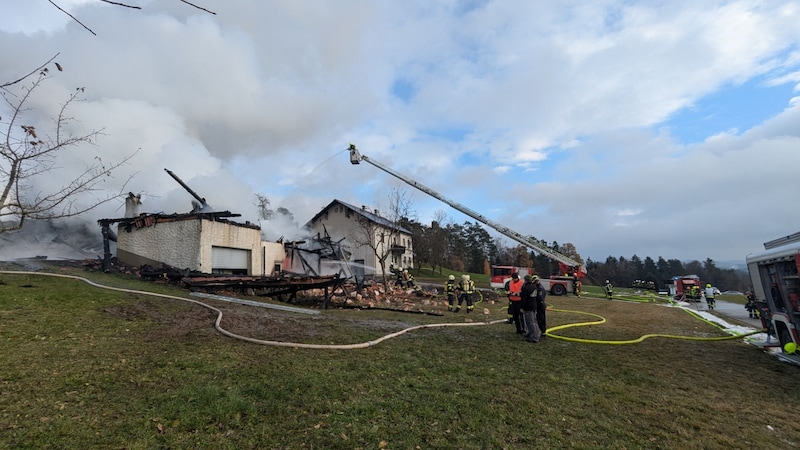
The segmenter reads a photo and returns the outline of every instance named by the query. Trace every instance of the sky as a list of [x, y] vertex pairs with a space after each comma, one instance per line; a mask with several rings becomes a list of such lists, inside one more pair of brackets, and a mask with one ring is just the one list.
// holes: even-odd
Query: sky
[[[74, 134], [103, 129], [95, 144], [65, 151], [56, 171], [35, 181], [41, 189], [62, 184], [87, 163], [118, 161], [134, 153], [132, 160], [103, 184], [108, 191], [142, 193], [142, 212], [190, 212], [192, 198], [163, 169], [171, 169], [215, 208], [242, 214], [241, 220], [257, 220], [255, 193], [268, 196], [273, 209], [287, 208], [301, 226], [334, 199], [386, 210], [393, 188], [408, 192], [415, 218], [425, 224], [444, 213], [453, 224], [474, 220], [370, 165], [350, 165], [347, 147], [353, 142], [361, 153], [524, 235], [574, 245], [582, 257], [604, 262], [608, 256], [740, 261], [770, 240], [800, 231], [800, 26], [800, 2], [779, 0], [705, 1], [564, 0], [542, 1], [483, 0], [193, 1], [216, 15], [175, 0], [127, 0], [139, 10], [92, 0], [53, 0], [95, 34], [44, 0], [3, 0], [0, 15], [0, 83], [21, 77], [53, 57], [62, 66], [35, 92], [24, 119], [41, 131], [48, 129], [68, 95], [83, 86], [82, 101], [71, 106]], [[121, 199], [82, 216], [88, 222], [125, 215]], [[301, 237], [293, 227], [267, 221], [262, 228], [268, 239]], [[1, 105], [0, 122], [7, 124], [8, 106]]]

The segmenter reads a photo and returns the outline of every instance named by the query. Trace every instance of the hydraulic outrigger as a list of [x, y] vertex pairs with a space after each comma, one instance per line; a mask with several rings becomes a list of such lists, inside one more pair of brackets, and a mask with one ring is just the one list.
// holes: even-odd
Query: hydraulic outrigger
[[354, 144], [350, 144], [349, 148], [351, 164], [359, 164], [361, 160], [366, 162], [431, 196], [447, 204], [455, 209], [484, 224], [491, 227], [500, 233], [537, 252], [551, 258], [572, 271], [572, 275], [581, 279], [586, 273], [585, 269], [580, 262], [561, 254], [538, 242], [534, 241], [515, 231], [508, 228], [497, 222], [491, 220], [471, 209], [461, 204], [447, 198], [430, 188], [403, 175], [398, 173], [378, 162], [360, 153]]

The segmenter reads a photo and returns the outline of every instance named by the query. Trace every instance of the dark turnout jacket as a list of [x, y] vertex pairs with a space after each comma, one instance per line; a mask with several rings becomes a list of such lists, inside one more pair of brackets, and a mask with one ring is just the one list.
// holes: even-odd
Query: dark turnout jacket
[[520, 292], [521, 300], [521, 309], [525, 311], [532, 311], [536, 310], [536, 303], [537, 285], [531, 281], [526, 281], [523, 285]]

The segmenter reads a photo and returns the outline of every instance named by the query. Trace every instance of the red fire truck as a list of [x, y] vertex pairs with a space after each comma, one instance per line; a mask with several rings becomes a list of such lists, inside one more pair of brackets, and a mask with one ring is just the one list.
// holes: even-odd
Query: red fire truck
[[698, 275], [685, 275], [683, 276], [676, 276], [672, 278], [671, 283], [667, 285], [671, 295], [677, 299], [684, 299], [688, 301], [699, 300], [701, 292], [703, 292], [703, 286]]
[[[527, 275], [532, 275], [535, 273], [533, 269], [528, 267], [524, 267], [500, 265], [491, 265], [490, 286], [494, 289], [500, 289], [504, 288], [506, 282], [511, 279], [511, 274], [517, 272], [521, 278]], [[545, 289], [551, 294], [559, 296], [569, 293], [576, 294], [575, 289], [576, 276], [565, 275], [567, 276], [552, 276], [548, 278], [540, 278], [540, 282]], [[564, 272], [569, 274], [569, 269]], [[562, 271], [566, 268], [562, 266]]]
[[749, 254], [746, 259], [754, 294], [762, 312], [762, 320], [769, 332], [777, 337], [785, 353], [792, 355], [785, 356], [800, 363], [800, 351], [796, 351], [800, 343], [800, 231], [798, 233], [764, 243], [765, 251]]

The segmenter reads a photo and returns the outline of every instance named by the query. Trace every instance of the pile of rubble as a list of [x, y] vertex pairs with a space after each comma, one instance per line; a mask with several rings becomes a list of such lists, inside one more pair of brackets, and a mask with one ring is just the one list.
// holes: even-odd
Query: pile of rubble
[[[275, 296], [275, 300], [315, 307], [387, 309], [414, 312], [446, 311], [446, 297], [441, 286], [422, 283], [414, 288], [399, 286], [392, 281], [386, 286], [381, 282], [369, 280], [359, 289], [351, 280], [346, 280], [327, 291], [323, 288], [311, 288], [297, 291], [295, 296]], [[130, 275], [153, 281], [171, 283], [187, 287], [185, 280], [209, 274], [190, 273], [172, 268], [155, 268], [148, 266], [137, 267], [124, 265], [114, 258], [111, 265], [112, 272]], [[244, 292], [240, 289], [227, 289], [225, 287], [213, 289], [214, 293], [232, 296], [252, 295], [252, 292]], [[498, 301], [498, 295], [492, 291], [482, 290], [477, 296], [489, 305]], [[80, 264], [88, 270], [102, 271], [102, 261], [87, 259]], [[191, 286], [192, 290], [206, 290], [199, 286]], [[326, 293], [330, 300], [325, 303]]]
[[[441, 287], [432, 287], [410, 288], [397, 286], [390, 282], [387, 291], [383, 284], [378, 282], [369, 282], [358, 292], [354, 284], [348, 283], [344, 284], [341, 289], [333, 293], [331, 305], [355, 308], [375, 308], [408, 311], [417, 311], [446, 310], [447, 306], [446, 302], [447, 298]], [[497, 294], [491, 291], [480, 291], [479, 297], [489, 304], [494, 304], [498, 299]], [[310, 296], [321, 296], [322, 292], [314, 292], [313, 290], [306, 293]]]

